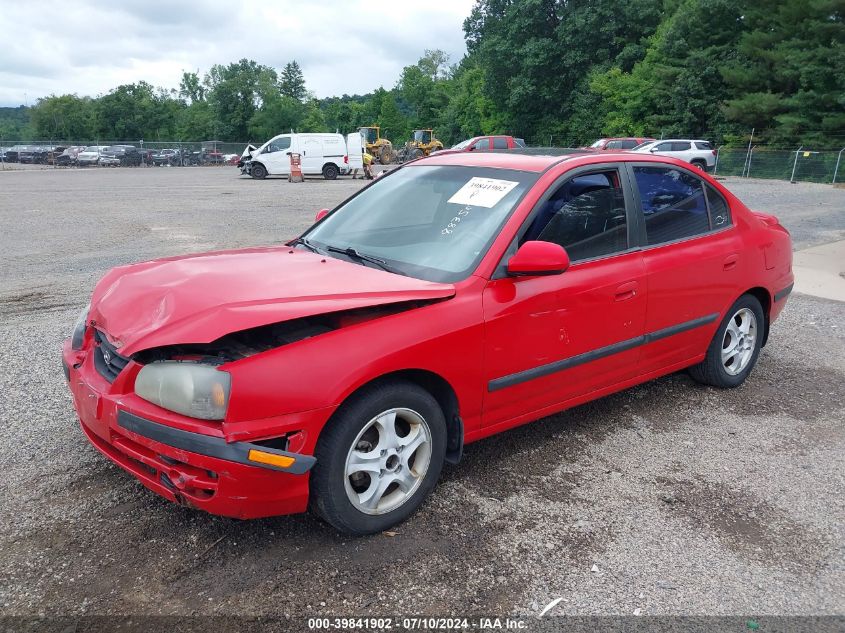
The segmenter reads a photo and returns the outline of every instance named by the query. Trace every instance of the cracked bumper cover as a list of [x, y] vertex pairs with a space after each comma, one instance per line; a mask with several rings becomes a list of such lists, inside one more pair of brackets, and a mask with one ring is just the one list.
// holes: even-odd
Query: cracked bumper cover
[[[154, 407], [131, 394], [109, 393], [110, 385], [96, 373], [92, 361], [71, 350], [67, 340], [63, 350], [63, 366], [81, 427], [91, 444], [105, 456], [139, 480], [144, 486], [169, 500], [222, 516], [245, 519], [297, 513], [307, 510], [309, 491], [309, 471], [316, 461], [313, 456], [270, 448], [247, 440], [228, 442], [221, 434], [213, 435], [188, 431], [167, 423], [166, 416], [156, 416]], [[294, 462], [287, 468], [248, 460], [250, 449], [293, 458]], [[292, 416], [307, 426], [324, 417], [328, 412], [314, 411]]]

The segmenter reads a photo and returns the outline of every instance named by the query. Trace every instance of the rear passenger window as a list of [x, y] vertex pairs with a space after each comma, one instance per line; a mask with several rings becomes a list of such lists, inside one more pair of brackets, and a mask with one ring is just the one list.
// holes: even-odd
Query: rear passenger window
[[508, 149], [508, 144], [507, 139], [503, 138], [493, 138], [493, 149]]
[[635, 140], [627, 140], [623, 141], [618, 141], [618, 147], [621, 149], [631, 149], [634, 147], [638, 144]]
[[608, 170], [575, 177], [559, 186], [548, 200], [542, 203], [522, 238], [521, 242], [532, 240], [546, 241], [559, 244], [566, 249], [572, 261], [588, 259], [624, 251], [628, 248], [626, 210], [618, 170]]
[[704, 183], [693, 176], [676, 168], [664, 167], [634, 167], [635, 182], [639, 192], [644, 217], [648, 244], [653, 245], [674, 241], [706, 233], [711, 230], [707, 199], [705, 198]]
[[490, 140], [486, 138], [480, 140], [476, 142], [473, 146], [475, 150], [486, 150], [490, 149]]
[[705, 184], [705, 189], [708, 203], [712, 229], [717, 230], [731, 225], [731, 219], [730, 210], [725, 199], [715, 189], [710, 186]]
[[672, 145], [674, 145], [670, 142], [664, 142], [666, 143], [661, 143], [656, 146], [657, 151], [661, 151], [665, 152], [668, 151], [672, 151]]
[[672, 145], [672, 151], [686, 151], [691, 149], [691, 144], [688, 142], [674, 142], [670, 145]]
[[712, 150], [713, 148], [710, 142], [703, 142], [697, 141], [694, 143], [697, 149], [702, 150]]

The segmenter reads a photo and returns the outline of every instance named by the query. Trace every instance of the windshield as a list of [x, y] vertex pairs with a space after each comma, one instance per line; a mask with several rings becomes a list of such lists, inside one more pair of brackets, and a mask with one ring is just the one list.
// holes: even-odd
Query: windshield
[[639, 144], [632, 148], [630, 149], [635, 150], [642, 149], [652, 144], [654, 142], [652, 141], [648, 141]]
[[463, 149], [467, 147], [473, 139], [468, 139], [464, 141], [453, 146], [452, 149]]
[[101, 149], [97, 146], [89, 146], [84, 149], [85, 152], [89, 152], [98, 153]]
[[[380, 179], [349, 200], [305, 234], [310, 243], [323, 251], [330, 247], [344, 249], [353, 248], [361, 253], [381, 259], [397, 272], [429, 281], [452, 282], [465, 278], [474, 270], [523, 194], [536, 182], [538, 174], [513, 170], [452, 166], [408, 166]], [[329, 255], [360, 263], [354, 256], [330, 252]]]
[[414, 140], [418, 142], [426, 143], [430, 142], [431, 138], [431, 132], [426, 130], [416, 130], [414, 133]]
[[377, 130], [374, 128], [362, 128], [361, 131], [362, 136], [364, 139], [365, 143], [374, 144], [377, 142]]

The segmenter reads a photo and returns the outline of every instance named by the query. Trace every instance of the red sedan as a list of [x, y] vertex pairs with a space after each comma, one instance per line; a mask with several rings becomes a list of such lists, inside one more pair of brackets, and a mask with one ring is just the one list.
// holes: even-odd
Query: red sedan
[[552, 157], [488, 153], [440, 154], [402, 166], [355, 194], [289, 244], [171, 258], [112, 269], [98, 284], [63, 351], [64, 369], [83, 431], [96, 448], [161, 496], [216, 514], [247, 518], [314, 510], [337, 529], [354, 534], [376, 533], [408, 517], [433, 489], [445, 462], [458, 462], [465, 444], [683, 368], [702, 383], [724, 388], [740, 385], [750, 374], [793, 285], [790, 236], [774, 216], [750, 211], [720, 183], [686, 163], [666, 157], [609, 152]]

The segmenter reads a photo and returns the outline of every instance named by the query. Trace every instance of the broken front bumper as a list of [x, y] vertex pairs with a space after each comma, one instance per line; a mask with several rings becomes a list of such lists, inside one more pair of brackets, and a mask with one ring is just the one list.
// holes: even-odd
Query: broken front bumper
[[[254, 518], [302, 512], [307, 508], [309, 472], [315, 461], [312, 456], [288, 452], [249, 442], [227, 442], [218, 428], [208, 424], [201, 432], [175, 427], [161, 409], [129, 393], [121, 392], [118, 382], [110, 383], [97, 372], [90, 354], [72, 350], [68, 339], [63, 346], [64, 370], [82, 429], [92, 444], [109, 459], [136, 477], [143, 485], [169, 500], [188, 505], [218, 515], [239, 518]], [[292, 463], [285, 467], [250, 461], [250, 450], [292, 459]]]

